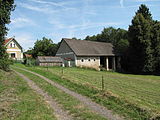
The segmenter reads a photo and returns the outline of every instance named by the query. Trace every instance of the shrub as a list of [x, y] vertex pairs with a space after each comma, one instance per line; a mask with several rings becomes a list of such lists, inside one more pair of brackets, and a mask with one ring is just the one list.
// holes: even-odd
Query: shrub
[[9, 65], [13, 64], [13, 61], [10, 59], [6, 58], [2, 58], [1, 60], [0, 58], [0, 69], [1, 69], [5, 71], [9, 71], [10, 70]]

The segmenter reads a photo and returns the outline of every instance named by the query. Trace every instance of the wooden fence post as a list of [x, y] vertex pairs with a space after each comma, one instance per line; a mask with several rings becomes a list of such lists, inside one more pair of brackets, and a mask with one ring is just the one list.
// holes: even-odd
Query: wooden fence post
[[104, 78], [102, 74], [102, 92], [104, 89]]
[[64, 71], [62, 66], [62, 76], [63, 78]]
[[47, 72], [48, 70], [48, 62], [47, 64]]

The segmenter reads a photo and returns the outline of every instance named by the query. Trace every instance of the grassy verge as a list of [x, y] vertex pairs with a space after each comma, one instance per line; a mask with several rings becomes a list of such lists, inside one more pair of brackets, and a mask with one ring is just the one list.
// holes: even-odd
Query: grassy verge
[[26, 82], [18, 76], [13, 72], [5, 72], [0, 70], [0, 119], [5, 120], [13, 120], [11, 119], [18, 120], [34, 120], [56, 120], [55, 115], [54, 117], [53, 112], [45, 102], [45, 101], [42, 100], [41, 96], [39, 96], [34, 92], [30, 89]]
[[[38, 67], [27, 67], [20, 65], [16, 65], [38, 73], [67, 87], [79, 93], [89, 97], [94, 101], [110, 109], [111, 109], [117, 113], [121, 114], [127, 118], [141, 120], [153, 118], [157, 118], [158, 119], [160, 107], [159, 98], [160, 100], [159, 92], [160, 88], [158, 83], [160, 82], [160, 78], [156, 76], [146, 76], [128, 75], [116, 73], [108, 72], [100, 72], [92, 70], [81, 69], [77, 68], [67, 68], [64, 70], [63, 79], [60, 76], [62, 75], [61, 68], [49, 68], [48, 72], [46, 68]], [[100, 79], [99, 79], [103, 74], [105, 82], [106, 83], [108, 83], [104, 85], [107, 86], [103, 92], [100, 89]]]
[[36, 83], [37, 85], [43, 89], [50, 95], [55, 99], [56, 99], [57, 102], [63, 106], [65, 110], [66, 110], [78, 120], [106, 120], [106, 119], [97, 114], [90, 110], [85, 106], [79, 102], [79, 101], [72, 97], [62, 91], [58, 89], [39, 77], [22, 70], [15, 68], [13, 68], [17, 71], [25, 75]]

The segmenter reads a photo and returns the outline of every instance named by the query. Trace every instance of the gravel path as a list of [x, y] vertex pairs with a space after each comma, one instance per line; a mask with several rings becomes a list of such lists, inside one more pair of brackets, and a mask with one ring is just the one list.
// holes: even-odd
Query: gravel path
[[80, 101], [89, 108], [93, 111], [97, 113], [110, 120], [123, 120], [124, 118], [118, 115], [114, 114], [113, 113], [111, 110], [109, 110], [106, 108], [92, 101], [90, 101], [92, 100], [88, 98], [79, 94], [68, 89], [59, 84], [54, 82], [43, 76], [34, 72], [21, 68], [18, 69], [20, 69], [31, 73], [38, 76], [43, 79], [47, 81], [47, 82], [63, 91], [68, 94], [74, 97]]
[[79, 94], [68, 89], [59, 84], [54, 82], [51, 80], [50, 80], [47, 78], [37, 73], [21, 68], [18, 69], [20, 69], [31, 73], [38, 76], [43, 79], [47, 81], [47, 82], [63, 91], [68, 94], [74, 97], [80, 101], [84, 104], [88, 106], [88, 108], [89, 108], [95, 112], [110, 120], [123, 120], [124, 118], [116, 114], [112, 114], [114, 113], [110, 110], [109, 110], [106, 108], [92, 101], [90, 101], [92, 100], [88, 98]]
[[59, 120], [73, 120], [73, 119], [70, 115], [69, 116], [67, 112], [63, 110], [55, 100], [40, 88], [31, 80], [22, 74], [14, 70], [17, 74], [25, 80], [27, 81], [28, 85], [40, 95], [44, 97], [44, 99], [51, 107], [54, 111], [54, 113], [53, 113], [57, 118]]

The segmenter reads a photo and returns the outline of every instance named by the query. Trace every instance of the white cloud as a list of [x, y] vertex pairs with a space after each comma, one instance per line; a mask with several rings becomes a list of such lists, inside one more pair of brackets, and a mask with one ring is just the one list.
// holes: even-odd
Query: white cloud
[[55, 13], [56, 11], [55, 10], [48, 8], [50, 7], [42, 6], [44, 7], [30, 5], [30, 4], [23, 3], [19, 3], [20, 6], [27, 9], [39, 12], [47, 14]]
[[34, 21], [30, 19], [25, 17], [20, 16], [20, 17], [12, 19], [11, 20], [11, 25], [12, 25], [17, 28], [19, 28], [30, 25], [30, 26], [34, 26], [37, 25], [33, 22]]
[[40, 0], [29, 0], [37, 3], [46, 4], [47, 4], [60, 7], [64, 7], [63, 4], [59, 3], [46, 1]]
[[111, 22], [99, 22], [95, 23], [93, 22], [89, 22], [91, 23], [86, 23], [78, 25], [73, 25], [69, 26], [69, 28], [78, 29], [76, 30], [85, 29], [93, 28], [102, 27], [111, 26], [115, 25], [119, 25], [121, 23]]
[[22, 34], [16, 35], [16, 38], [15, 38], [20, 44], [23, 48], [24, 49], [26, 50], [27, 49], [30, 47], [32, 47], [34, 44], [34, 40], [32, 40], [33, 38], [30, 34], [24, 33]]
[[22, 22], [26, 22], [24, 23], [30, 22], [30, 20], [25, 18], [15, 18], [17, 19], [13, 19], [11, 20], [12, 24], [16, 24]]
[[49, 24], [53, 24], [55, 28], [60, 29], [68, 29], [69, 30], [70, 29], [81, 30], [85, 29], [84, 30], [86, 29], [99, 27], [103, 27], [115, 25], [119, 25], [122, 23], [112, 22], [95, 22], [85, 21], [85, 19], [82, 23], [82, 24], [69, 25], [68, 23], [68, 25], [64, 24], [57, 20], [53, 20], [49, 22], [51, 23]]
[[77, 3], [77, 1], [69, 1], [65, 2], [67, 1], [63, 2], [55, 2], [51, 1], [37, 0], [31, 0], [29, 1], [33, 1], [33, 2], [45, 5], [52, 7], [55, 6], [56, 7], [60, 7], [62, 11], [63, 10], [67, 10], [66, 11], [70, 10], [74, 10], [77, 8], [67, 7], [67, 5], [69, 5]]

